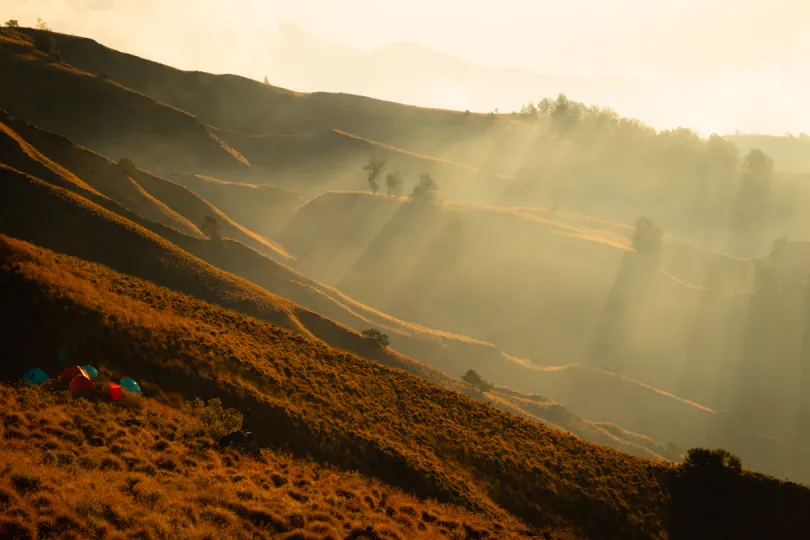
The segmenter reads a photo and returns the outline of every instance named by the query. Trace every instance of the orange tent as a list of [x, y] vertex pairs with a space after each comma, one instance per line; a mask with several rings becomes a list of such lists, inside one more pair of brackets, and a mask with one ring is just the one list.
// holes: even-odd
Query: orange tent
[[75, 393], [78, 392], [91, 391], [95, 389], [95, 386], [91, 379], [85, 374], [79, 374], [72, 379], [70, 383], [70, 391]]
[[64, 370], [62, 374], [58, 378], [58, 380], [63, 381], [71, 381], [77, 376], [82, 375], [87, 378], [89, 378], [88, 374], [82, 367], [78, 366], [73, 366]]
[[122, 392], [121, 385], [114, 383], [110, 383], [110, 389], [109, 391], [111, 400], [117, 401], [121, 400], [122, 396]]

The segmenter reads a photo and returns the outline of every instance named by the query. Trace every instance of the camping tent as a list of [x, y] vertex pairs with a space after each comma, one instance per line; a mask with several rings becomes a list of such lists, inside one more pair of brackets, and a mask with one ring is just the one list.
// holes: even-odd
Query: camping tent
[[99, 374], [98, 370], [96, 368], [89, 364], [85, 365], [83, 368], [90, 378], [97, 378]]
[[49, 380], [48, 376], [42, 369], [38, 368], [34, 368], [25, 373], [24, 378], [27, 384], [31, 385], [40, 384]]
[[75, 393], [80, 392], [91, 391], [95, 389], [95, 386], [92, 380], [85, 374], [79, 374], [72, 379], [70, 383], [70, 391]]
[[137, 382], [130, 378], [126, 378], [121, 380], [121, 387], [126, 390], [132, 392], [139, 394], [143, 394], [142, 393], [141, 389]]
[[65, 369], [61, 375], [59, 376], [58, 380], [63, 381], [72, 381], [75, 376], [81, 375], [89, 379], [87, 372], [80, 366], [73, 366]]
[[110, 398], [114, 401], [120, 401], [122, 397], [122, 390], [120, 384], [110, 383], [110, 388], [109, 392], [110, 394]]

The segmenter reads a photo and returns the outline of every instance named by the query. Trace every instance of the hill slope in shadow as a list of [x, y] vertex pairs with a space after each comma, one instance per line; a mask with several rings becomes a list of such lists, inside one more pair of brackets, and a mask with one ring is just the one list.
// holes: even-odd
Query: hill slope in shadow
[[155, 100], [112, 81], [80, 70], [38, 50], [34, 44], [39, 40], [55, 37], [53, 33], [33, 30], [19, 31], [4, 29], [0, 36], [0, 65], [4, 74], [0, 82], [0, 108], [44, 128], [52, 130], [113, 159], [128, 157], [147, 169], [162, 167], [179, 172], [221, 171], [237, 174], [250, 170], [247, 161], [211, 134], [193, 115]]
[[[92, 197], [98, 195], [115, 202], [150, 221], [168, 226], [196, 237], [203, 237], [199, 229], [206, 216], [216, 218], [222, 236], [241, 241], [278, 260], [290, 260], [289, 254], [279, 245], [235, 222], [218, 208], [186, 187], [147, 173], [135, 167], [131, 169], [111, 162], [107, 158], [74, 144], [69, 139], [35, 127], [17, 118], [11, 117], [0, 111], [0, 128], [2, 132], [0, 142], [0, 162], [43, 179], [59, 178], [55, 185], [76, 191], [72, 186], [77, 186], [79, 195]], [[101, 202], [95, 197], [94, 202]]]
[[199, 175], [170, 174], [169, 179], [187, 187], [207, 200], [228, 215], [239, 216], [239, 220], [249, 229], [268, 238], [273, 238], [290, 222], [295, 210], [306, 201], [296, 192], [276, 186], [228, 182], [211, 177]]

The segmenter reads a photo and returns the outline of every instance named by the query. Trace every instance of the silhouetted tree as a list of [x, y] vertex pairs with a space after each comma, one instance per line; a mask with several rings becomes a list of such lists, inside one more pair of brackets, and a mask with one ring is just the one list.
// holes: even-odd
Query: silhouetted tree
[[127, 157], [123, 157], [118, 160], [118, 165], [126, 174], [130, 176], [134, 176], [137, 172], [137, 168], [133, 160]]
[[6, 21], [4, 25], [8, 28], [19, 28], [19, 22], [16, 20], [12, 19], [7, 21]]
[[386, 182], [388, 195], [391, 195], [399, 197], [402, 193], [403, 185], [402, 177], [398, 171], [390, 173], [386, 176]]
[[413, 200], [432, 200], [435, 196], [439, 186], [432, 177], [430, 173], [422, 173], [420, 176], [420, 182], [414, 189], [410, 197]]
[[38, 17], [37, 22], [35, 26], [36, 29], [46, 31], [50, 31], [50, 29], [47, 24], [42, 18]]
[[735, 252], [745, 251], [743, 244], [751, 239], [752, 235], [760, 234], [766, 224], [770, 203], [771, 184], [774, 167], [774, 161], [761, 150], [753, 149], [745, 156], [742, 166], [742, 175], [732, 207], [731, 214], [731, 229], [735, 240], [733, 247]]
[[726, 470], [739, 471], [742, 469], [741, 461], [739, 457], [723, 449], [717, 449], [711, 450], [704, 448], [693, 448], [687, 451], [683, 464], [684, 469], [691, 470], [720, 471]]
[[663, 231], [653, 223], [651, 219], [645, 217], [641, 217], [637, 220], [636, 227], [632, 241], [632, 245], [635, 251], [643, 255], [650, 257], [658, 257], [661, 252], [663, 240]]
[[217, 242], [221, 240], [220, 228], [216, 219], [210, 216], [206, 216], [200, 229], [206, 237], [213, 241]]
[[370, 328], [363, 331], [362, 334], [364, 337], [372, 341], [382, 348], [388, 347], [390, 343], [388, 336], [380, 331], [374, 328]]
[[470, 369], [462, 376], [462, 380], [463, 380], [481, 392], [486, 392], [491, 391], [495, 386], [486, 381], [474, 370]]
[[367, 178], [371, 191], [375, 194], [379, 191], [380, 187], [379, 179], [386, 166], [386, 161], [383, 159], [373, 158], [373, 157], [369, 159], [369, 161], [363, 168], [367, 173]]

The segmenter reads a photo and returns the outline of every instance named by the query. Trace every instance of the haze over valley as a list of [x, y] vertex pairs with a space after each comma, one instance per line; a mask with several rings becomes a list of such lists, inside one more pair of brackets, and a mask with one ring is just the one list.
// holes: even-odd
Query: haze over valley
[[[7, 351], [0, 391], [0, 537], [7, 538], [804, 538], [810, 523], [810, 168], [810, 61], [807, 30], [796, 22], [809, 9], [797, 2], [713, 3], [700, 22], [688, 14], [696, 5], [574, 2], [590, 11], [506, 1], [494, 14], [457, 6], [402, 5], [255, 2], [164, 5], [140, 3], [51, 0], [0, 5], [0, 165], [0, 280], [7, 316], [0, 330]], [[756, 40], [739, 38], [756, 23]], [[608, 41], [607, 28], [625, 32]]]

